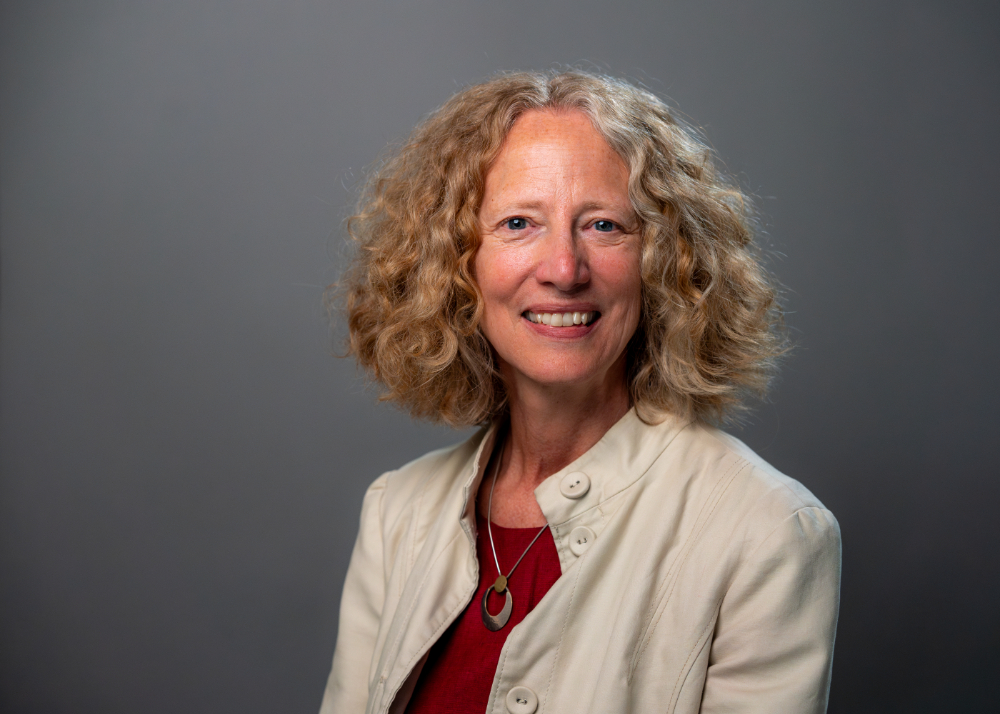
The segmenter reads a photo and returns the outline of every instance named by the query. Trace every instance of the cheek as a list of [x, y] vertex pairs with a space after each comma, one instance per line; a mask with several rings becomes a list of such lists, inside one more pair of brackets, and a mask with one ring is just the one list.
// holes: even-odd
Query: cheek
[[488, 299], [490, 295], [494, 292], [494, 277], [496, 272], [493, 263], [492, 257], [489, 251], [481, 247], [474, 258], [473, 265], [473, 273], [480, 291], [485, 299]]
[[510, 307], [507, 303], [515, 298], [518, 288], [524, 281], [524, 275], [530, 272], [530, 257], [522, 250], [503, 250], [485, 246], [478, 252], [474, 262], [474, 269], [479, 289], [483, 296], [485, 309], [495, 310]]
[[606, 284], [611, 293], [618, 296], [627, 305], [629, 310], [637, 309], [641, 301], [642, 282], [640, 270], [639, 257], [631, 252], [608, 257], [602, 268], [602, 273], [605, 277]]
[[504, 331], [503, 324], [510, 321], [504, 318], [512, 292], [505, 277], [507, 273], [502, 262], [498, 260], [496, 254], [481, 250], [475, 261], [475, 273], [482, 300], [482, 315], [479, 327], [490, 342], [495, 344]]
[[638, 328], [642, 311], [642, 281], [638, 257], [630, 254], [618, 255], [606, 267], [606, 288], [610, 294], [616, 296], [619, 337], [622, 349]]

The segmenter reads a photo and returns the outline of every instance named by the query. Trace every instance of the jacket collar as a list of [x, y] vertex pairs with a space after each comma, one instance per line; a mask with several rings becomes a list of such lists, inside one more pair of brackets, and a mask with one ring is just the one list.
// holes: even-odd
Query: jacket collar
[[[687, 423], [675, 417], [669, 417], [659, 424], [649, 425], [640, 420], [633, 408], [628, 411], [594, 446], [569, 465], [550, 476], [535, 489], [536, 500], [552, 527], [561, 526], [587, 511], [598, 507], [640, 478]], [[585, 494], [577, 498], [570, 498], [564, 495], [563, 481], [571, 474], [584, 473], [590, 482]]]
[[[633, 407], [593, 446], [567, 466], [545, 479], [535, 490], [536, 499], [550, 525], [554, 530], [586, 512], [599, 506], [640, 478], [669, 444], [690, 422], [670, 415], [657, 425], [649, 425], [639, 419]], [[476, 496], [497, 437], [499, 424], [495, 422], [485, 430], [468, 469], [463, 491], [461, 519], [474, 529]], [[589, 481], [589, 488], [578, 499], [565, 496], [561, 486], [565, 477], [576, 473], [584, 473]]]

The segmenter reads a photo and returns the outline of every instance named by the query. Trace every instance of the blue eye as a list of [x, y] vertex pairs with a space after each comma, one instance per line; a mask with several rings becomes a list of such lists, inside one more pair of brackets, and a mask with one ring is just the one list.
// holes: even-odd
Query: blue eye
[[594, 227], [596, 231], [603, 232], [611, 232], [615, 230], [616, 226], [613, 222], [606, 220], [599, 220], [594, 223]]
[[527, 220], [523, 218], [519, 217], [515, 217], [507, 219], [506, 224], [508, 229], [513, 230], [522, 230], [528, 227]]

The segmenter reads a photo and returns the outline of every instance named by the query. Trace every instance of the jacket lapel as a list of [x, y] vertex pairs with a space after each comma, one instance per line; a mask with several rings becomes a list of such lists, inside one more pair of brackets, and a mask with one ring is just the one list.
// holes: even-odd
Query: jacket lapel
[[380, 657], [379, 671], [385, 671], [387, 663], [392, 663], [380, 699], [371, 711], [384, 712], [433, 645], [464, 610], [475, 594], [479, 578], [479, 567], [476, 555], [475, 502], [484, 467], [489, 458], [496, 433], [495, 424], [486, 431], [478, 448], [456, 478], [463, 485], [460, 489], [452, 479], [444, 507], [432, 512], [417, 513], [416, 517], [429, 519], [428, 537], [421, 547], [406, 581]]

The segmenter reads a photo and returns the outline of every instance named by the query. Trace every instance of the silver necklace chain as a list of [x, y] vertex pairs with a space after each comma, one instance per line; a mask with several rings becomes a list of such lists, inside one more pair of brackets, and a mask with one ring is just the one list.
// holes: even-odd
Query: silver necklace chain
[[[542, 534], [549, 527], [546, 523], [538, 532], [506, 576], [502, 574], [492, 534], [491, 521], [492, 499], [504, 452], [506, 443], [504, 442], [495, 467], [488, 501], [487, 526], [491, 549], [499, 576], [494, 584], [489, 587], [484, 594], [481, 606], [481, 613], [485, 626], [492, 631], [496, 631], [504, 627], [509, 619], [512, 608], [512, 597], [507, 586], [511, 576], [531, 548]], [[496, 617], [487, 611], [487, 600], [491, 590], [497, 593], [506, 595], [506, 602], [502, 611]]]

